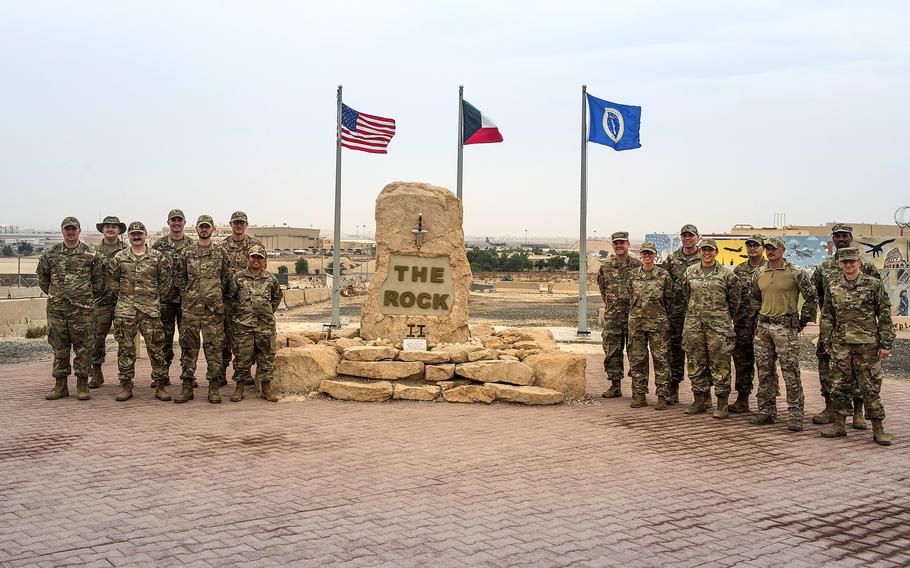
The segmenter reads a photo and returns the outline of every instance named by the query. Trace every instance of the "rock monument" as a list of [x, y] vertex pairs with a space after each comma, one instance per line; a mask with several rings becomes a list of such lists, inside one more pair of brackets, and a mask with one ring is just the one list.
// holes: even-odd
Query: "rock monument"
[[462, 205], [454, 194], [443, 188], [421, 183], [393, 182], [383, 189], [376, 201], [376, 271], [368, 289], [368, 294], [362, 309], [360, 335], [364, 340], [385, 339], [397, 344], [406, 338], [426, 339], [429, 347], [441, 343], [462, 343], [469, 339], [468, 316], [468, 299], [472, 274], [465, 250]]

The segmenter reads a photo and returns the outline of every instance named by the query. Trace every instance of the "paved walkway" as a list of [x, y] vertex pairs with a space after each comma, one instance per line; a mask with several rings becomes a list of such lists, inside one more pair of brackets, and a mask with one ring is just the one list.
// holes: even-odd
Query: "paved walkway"
[[[115, 385], [105, 385], [90, 402], [43, 400], [50, 363], [0, 367], [5, 396], [0, 402], [0, 566], [46, 565], [127, 566], [191, 565], [296, 566], [642, 566], [909, 566], [910, 554], [910, 383], [886, 382], [884, 396], [896, 444], [888, 449], [872, 444], [870, 432], [850, 431], [848, 439], [821, 440], [816, 426], [791, 434], [784, 424], [752, 427], [742, 415], [726, 421], [684, 416], [680, 405], [664, 412], [628, 409], [629, 396], [596, 404], [536, 408], [403, 402], [364, 404], [325, 400], [272, 404], [256, 399], [211, 406], [201, 397], [186, 405], [157, 402], [143, 379], [136, 400], [114, 403]], [[597, 356], [589, 358], [589, 395], [598, 396], [605, 387]], [[805, 376], [809, 412], [820, 408], [816, 376]], [[140, 376], [148, 376], [147, 359], [141, 360]]]

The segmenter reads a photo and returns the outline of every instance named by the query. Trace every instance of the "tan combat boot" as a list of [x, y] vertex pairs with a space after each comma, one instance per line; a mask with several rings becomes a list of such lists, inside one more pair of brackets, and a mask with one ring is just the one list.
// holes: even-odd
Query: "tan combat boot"
[[261, 393], [260, 397], [265, 400], [271, 402], [278, 402], [278, 396], [271, 392], [270, 381], [261, 381]]
[[115, 400], [119, 402], [123, 402], [128, 400], [133, 397], [133, 380], [121, 380], [121, 384], [122, 388], [121, 392], [116, 395]]
[[803, 422], [802, 418], [793, 417], [791, 416], [788, 420], [788, 430], [791, 431], [798, 432], [803, 431]]
[[633, 399], [630, 404], [630, 408], [639, 408], [643, 407], [648, 406], [648, 404], [645, 393], [633, 393]]
[[825, 409], [820, 413], [812, 417], [812, 422], [815, 424], [830, 424], [835, 413], [832, 404], [831, 395], [824, 395], [825, 401]]
[[689, 415], [695, 414], [706, 413], [705, 398], [705, 393], [694, 393], [694, 402], [689, 406], [685, 408], [684, 413]]
[[834, 413], [833, 416], [832, 425], [820, 432], [820, 436], [828, 438], [843, 437], [847, 435], [845, 428], [846, 420], [846, 416], [839, 413]]
[[161, 401], [167, 402], [171, 400], [171, 396], [166, 389], [165, 383], [162, 379], [156, 382], [155, 394], [155, 398]]
[[658, 396], [658, 400], [656, 404], [655, 405], [654, 410], [665, 410], [667, 407], [667, 400], [665, 396]]
[[757, 425], [762, 425], [773, 424], [775, 421], [775, 417], [768, 414], [760, 414], [762, 413], [756, 415], [749, 420], [750, 424]]
[[219, 390], [220, 380], [218, 378], [211, 380], [208, 384], [208, 402], [215, 404], [220, 404], [222, 400]]
[[176, 395], [173, 399], [175, 403], [184, 403], [194, 399], [193, 385], [195, 381], [192, 379], [186, 380], [186, 379], [182, 381], [182, 389], [180, 394]]
[[729, 405], [729, 413], [746, 413], [750, 412], [749, 403], [749, 393], [745, 393], [739, 392], [735, 401], [732, 405]]
[[81, 378], [77, 377], [77, 400], [89, 400], [91, 396], [89, 388], [89, 381], [88, 377], [83, 377]]
[[46, 400], [55, 400], [69, 396], [68, 387], [66, 378], [61, 379], [55, 379], [55, 385], [51, 391], [45, 396]]
[[669, 386], [669, 396], [667, 397], [667, 401], [668, 405], [671, 405], [679, 403], [679, 395], [678, 397], [679, 389], [679, 382], [671, 382]]
[[854, 411], [852, 421], [852, 428], [860, 430], [865, 430], [869, 428], [863, 414], [864, 404], [862, 398], [853, 398], [853, 405]]
[[711, 387], [709, 385], [708, 391], [704, 395], [704, 402], [705, 410], [707, 411], [711, 410], [713, 406], [712, 402], [711, 391]]
[[603, 398], [614, 398], [622, 396], [621, 387], [621, 380], [611, 380], [611, 387], [606, 391], [602, 395]]
[[237, 402], [241, 401], [244, 397], [244, 381], [238, 380], [236, 383], [235, 392], [231, 395], [230, 400], [232, 402]]
[[717, 395], [717, 408], [713, 415], [714, 418], [721, 419], [725, 419], [729, 417], [729, 395], [722, 395], [724, 396]]
[[89, 381], [88, 386], [90, 389], [94, 389], [98, 388], [104, 384], [104, 378], [101, 364], [97, 364], [92, 366], [91, 376], [91, 380]]
[[884, 432], [882, 419], [872, 419], [873, 435], [874, 440], [877, 444], [885, 446], [891, 446], [893, 439], [893, 437]]

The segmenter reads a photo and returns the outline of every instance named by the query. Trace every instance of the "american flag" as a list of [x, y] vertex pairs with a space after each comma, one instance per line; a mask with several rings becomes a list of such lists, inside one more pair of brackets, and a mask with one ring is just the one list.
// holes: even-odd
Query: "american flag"
[[342, 103], [341, 130], [341, 145], [349, 149], [381, 154], [387, 154], [386, 148], [395, 133], [395, 120], [358, 112]]

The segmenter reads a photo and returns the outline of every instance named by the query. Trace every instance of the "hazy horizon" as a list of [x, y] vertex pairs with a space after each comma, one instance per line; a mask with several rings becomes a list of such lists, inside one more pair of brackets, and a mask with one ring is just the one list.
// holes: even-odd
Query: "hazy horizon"
[[76, 215], [87, 228], [109, 214], [159, 227], [170, 208], [180, 207], [192, 218], [205, 211], [221, 223], [236, 209], [246, 210], [252, 224], [311, 226], [330, 233], [333, 213], [336, 87], [344, 84], [345, 103], [359, 111], [394, 118], [398, 129], [385, 157], [343, 150], [343, 234], [374, 230], [373, 203], [383, 185], [396, 180], [424, 181], [454, 190], [458, 84], [465, 85], [465, 98], [497, 123], [505, 142], [465, 147], [465, 234], [470, 235], [578, 238], [581, 84], [597, 97], [642, 107], [641, 149], [620, 152], [589, 143], [589, 237], [626, 229], [636, 238], [655, 231], [675, 232], [686, 221], [706, 232], [724, 232], [736, 223], [771, 226], [775, 213], [784, 212], [790, 224], [816, 225], [835, 220], [890, 224], [896, 207], [908, 204], [906, 185], [910, 172], [904, 153], [910, 139], [910, 43], [904, 29], [910, 10], [906, 3], [780, 2], [655, 2], [469, 2], [430, 4], [412, 1], [312, 7], [294, 2], [89, 2], [52, 4], [11, 1], [0, 21], [0, 68], [6, 83], [0, 95], [0, 184], [4, 208], [0, 223], [53, 229], [65, 215]]

